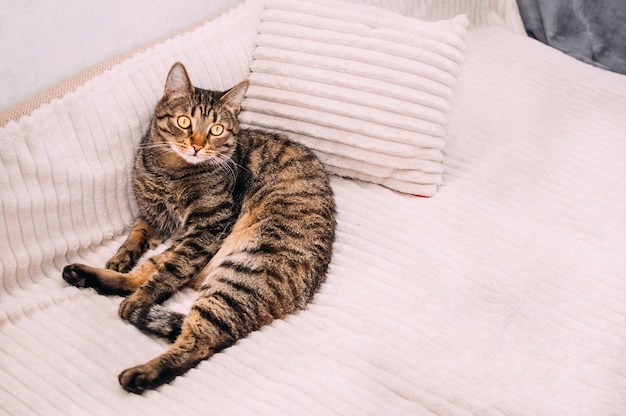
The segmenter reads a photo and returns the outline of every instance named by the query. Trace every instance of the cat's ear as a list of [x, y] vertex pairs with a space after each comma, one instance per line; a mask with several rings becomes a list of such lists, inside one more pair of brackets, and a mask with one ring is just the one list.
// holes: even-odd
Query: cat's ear
[[224, 93], [220, 99], [219, 107], [226, 109], [235, 115], [239, 113], [241, 109], [241, 105], [245, 97], [249, 84], [249, 80], [244, 80], [233, 87]]
[[164, 92], [164, 99], [169, 100], [176, 97], [185, 97], [193, 95], [193, 87], [186, 70], [183, 64], [179, 62], [176, 62], [169, 71], [166, 82]]

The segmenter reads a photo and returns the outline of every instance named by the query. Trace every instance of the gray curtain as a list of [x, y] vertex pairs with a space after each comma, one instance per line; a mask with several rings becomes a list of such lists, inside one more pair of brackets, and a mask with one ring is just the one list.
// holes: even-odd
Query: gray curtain
[[626, 0], [516, 0], [527, 32], [531, 37], [558, 49], [582, 61], [619, 73], [626, 74]]

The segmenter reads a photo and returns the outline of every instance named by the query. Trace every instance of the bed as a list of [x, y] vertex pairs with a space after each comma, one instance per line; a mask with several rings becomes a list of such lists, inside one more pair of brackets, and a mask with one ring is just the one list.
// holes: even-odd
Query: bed
[[[452, 1], [370, 0], [350, 3], [248, 0], [210, 21], [93, 71], [79, 85], [64, 83], [51, 99], [4, 113], [0, 130], [0, 273], [0, 415], [209, 414], [310, 415], [626, 415], [626, 123], [626, 76], [581, 62], [526, 35], [515, 1]], [[68, 286], [61, 278], [61, 269], [72, 261], [102, 266], [124, 239], [137, 212], [129, 182], [132, 159], [171, 64], [183, 61], [196, 85], [222, 90], [247, 77], [253, 82], [241, 117], [247, 125], [283, 131], [315, 147], [331, 173], [338, 210], [337, 237], [326, 281], [307, 309], [263, 328], [166, 385], [142, 395], [128, 394], [116, 382], [119, 371], [153, 358], [166, 348], [166, 342], [145, 335], [116, 316], [120, 299]], [[394, 58], [381, 63], [380, 76], [367, 84], [341, 84], [345, 67], [311, 69], [328, 58], [327, 46], [310, 51], [312, 33], [327, 36], [330, 30], [335, 43], [367, 39], [339, 58], [364, 62], [391, 42], [399, 53], [428, 65], [415, 76], [424, 81], [413, 86], [393, 75], [401, 63]], [[375, 82], [384, 82], [386, 116], [378, 119], [369, 94], [376, 94]], [[323, 84], [322, 72], [332, 81], [330, 90], [296, 89], [303, 82]], [[185, 291], [168, 302], [183, 310], [194, 295]], [[342, 90], [352, 102], [333, 108]], [[344, 136], [335, 116], [354, 127]], [[397, 165], [407, 159], [406, 149], [415, 149], [408, 168]], [[326, 56], [320, 61], [301, 61], [303, 54]], [[413, 133], [406, 138], [393, 128], [406, 121], [401, 130]], [[392, 96], [404, 88], [412, 89], [408, 96]]]

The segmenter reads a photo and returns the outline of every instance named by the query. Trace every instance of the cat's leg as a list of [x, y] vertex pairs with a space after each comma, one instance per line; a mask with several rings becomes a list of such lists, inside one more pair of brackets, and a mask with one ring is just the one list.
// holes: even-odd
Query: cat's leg
[[195, 347], [193, 344], [183, 345], [177, 343], [163, 354], [142, 365], [137, 366], [124, 370], [119, 374], [118, 379], [121, 386], [127, 391], [138, 394], [142, 394], [145, 390], [155, 388], [172, 380], [178, 376], [183, 374], [214, 353], [207, 349]]
[[152, 276], [156, 270], [156, 265], [149, 260], [142, 263], [135, 269], [127, 273], [121, 273], [113, 270], [101, 268], [97, 268], [77, 263], [66, 266], [63, 270], [62, 275], [63, 279], [72, 285], [81, 288], [93, 288], [99, 293], [105, 295], [120, 295], [124, 296], [134, 292]]
[[201, 237], [206, 233], [191, 229], [195, 232], [190, 235], [184, 234], [174, 240], [171, 246], [166, 250], [146, 260], [128, 273], [121, 273], [110, 269], [96, 268], [81, 264], [72, 264], [65, 267], [62, 274], [64, 279], [72, 285], [82, 288], [93, 288], [101, 294], [112, 295], [129, 295], [120, 305], [119, 315], [126, 320], [135, 309], [162, 302], [187, 283], [205, 267], [208, 261], [218, 249], [221, 239], [213, 238], [208, 240]]
[[132, 270], [138, 260], [148, 249], [153, 248], [162, 240], [144, 219], [138, 218], [135, 222], [126, 240], [111, 259], [106, 263], [106, 269], [92, 267], [82, 264], [72, 264], [65, 267], [62, 274], [64, 280], [77, 287], [84, 288], [93, 288], [102, 294], [111, 295], [127, 295], [133, 292], [152, 276], [156, 270], [155, 263], [159, 264], [157, 255], [151, 261], [142, 263], [136, 270]]
[[[149, 278], [121, 302], [118, 313], [124, 319], [128, 320], [132, 312], [140, 308], [163, 302], [182, 287], [188, 284], [192, 278], [202, 271], [208, 261], [217, 250], [220, 243], [216, 241], [209, 245], [207, 249], [200, 250], [193, 242], [187, 240], [172, 246], [158, 256], [158, 259], [154, 257], [148, 260], [154, 267]], [[193, 249], [188, 248], [188, 244], [192, 245]]]
[[129, 272], [135, 265], [139, 259], [147, 250], [155, 247], [161, 240], [153, 229], [148, 224], [144, 219], [138, 218], [135, 222], [125, 242], [120, 247], [117, 252], [106, 264], [105, 268], [115, 271], [123, 273]]
[[166, 352], [142, 365], [130, 368], [120, 373], [118, 379], [122, 387], [128, 391], [138, 394], [142, 394], [145, 390], [157, 387], [172, 380], [176, 377], [183, 374], [207, 358], [234, 343], [238, 337], [232, 335], [232, 323], [227, 321], [233, 317], [215, 315], [214, 319], [207, 318], [205, 309], [194, 306], [183, 322], [181, 333], [177, 338], [175, 342]]
[[147, 281], [120, 303], [119, 314], [123, 319], [129, 319], [130, 314], [136, 309], [163, 302], [182, 287], [188, 284], [192, 284], [192, 279], [202, 272], [209, 261], [218, 250], [226, 233], [222, 231], [227, 227], [221, 225], [215, 228], [200, 228], [191, 223], [177, 236], [173, 237], [172, 245], [161, 254], [148, 260], [153, 263], [155, 268], [154, 272]]
[[[278, 298], [266, 298], [267, 294], [266, 278], [257, 277], [253, 278], [246, 272], [242, 272], [228, 266], [214, 269], [202, 285], [201, 294], [195, 302], [186, 317], [179, 323], [179, 315], [161, 310], [151, 316], [149, 311], [141, 316], [131, 317], [131, 322], [141, 328], [147, 328], [158, 335], [168, 337], [172, 333], [171, 328], [179, 328], [179, 334], [172, 345], [166, 352], [144, 364], [123, 371], [119, 376], [119, 382], [128, 391], [140, 394], [147, 389], [153, 388], [168, 382], [187, 371], [214, 354], [232, 345], [252, 332], [273, 321], [277, 317], [274, 303], [281, 303]], [[146, 319], [137, 325], [136, 320]]]

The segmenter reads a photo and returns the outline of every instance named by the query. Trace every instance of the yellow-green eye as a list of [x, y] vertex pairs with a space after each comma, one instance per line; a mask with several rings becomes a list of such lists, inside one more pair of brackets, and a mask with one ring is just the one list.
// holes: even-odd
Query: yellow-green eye
[[220, 124], [213, 124], [210, 129], [210, 133], [214, 136], [218, 136], [222, 134], [224, 131], [224, 127]]
[[182, 115], [184, 116], [179, 116], [177, 120], [178, 125], [182, 128], [185, 129], [189, 128], [191, 124], [191, 121], [189, 117]]

